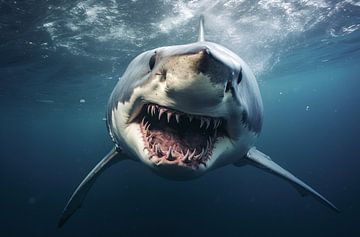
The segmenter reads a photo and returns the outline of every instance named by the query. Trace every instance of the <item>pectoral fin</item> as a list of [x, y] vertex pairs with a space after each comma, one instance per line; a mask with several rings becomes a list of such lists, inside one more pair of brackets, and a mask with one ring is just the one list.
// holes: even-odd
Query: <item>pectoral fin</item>
[[270, 157], [257, 150], [254, 146], [248, 152], [246, 157], [240, 163], [234, 165], [243, 165], [244, 163], [253, 165], [264, 170], [273, 174], [289, 182], [297, 189], [302, 196], [310, 195], [319, 201], [324, 205], [337, 212], [340, 210], [337, 208], [329, 201], [320, 194], [313, 189], [302, 181], [270, 159]]
[[80, 208], [88, 192], [99, 176], [102, 172], [115, 163], [116, 163], [127, 158], [121, 154], [114, 148], [90, 171], [90, 172], [80, 184], [74, 192], [71, 197], [63, 211], [60, 219], [58, 223], [58, 228], [62, 227], [67, 220], [74, 214], [76, 210]]

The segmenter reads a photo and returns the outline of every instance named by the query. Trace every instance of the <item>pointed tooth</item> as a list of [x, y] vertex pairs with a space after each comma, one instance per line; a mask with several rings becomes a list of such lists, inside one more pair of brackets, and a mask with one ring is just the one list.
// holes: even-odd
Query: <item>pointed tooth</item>
[[193, 152], [189, 155], [189, 160], [191, 160], [195, 154], [196, 152], [196, 147]]
[[200, 127], [201, 129], [204, 124], [204, 119], [202, 118], [200, 118]]
[[220, 119], [217, 119], [216, 127], [217, 129], [220, 125], [221, 121]]
[[189, 121], [192, 122], [193, 118], [193, 116], [192, 115], [188, 115]]
[[156, 165], [160, 165], [164, 163], [164, 160], [163, 159], [159, 159], [156, 164]]
[[172, 154], [172, 146], [170, 146], [169, 149], [166, 154], [166, 159], [170, 160], [168, 159], [173, 157]]
[[160, 154], [160, 151], [159, 144], [156, 144], [155, 147], [155, 153], [159, 158]]
[[154, 105], [151, 107], [151, 115], [153, 116], [155, 113], [155, 109], [156, 109]]
[[216, 129], [217, 127], [217, 121], [219, 120], [215, 119], [213, 121], [213, 129]]
[[205, 119], [206, 123], [206, 129], [208, 129], [210, 125], [210, 119], [207, 118]]
[[160, 121], [162, 115], [165, 111], [165, 109], [161, 108], [160, 107], [159, 114], [159, 116], [158, 117]]
[[147, 108], [147, 113], [150, 114], [151, 105], [148, 105]]
[[217, 119], [214, 119], [213, 122], [213, 129], [216, 129], [217, 128], [216, 124], [217, 126]]
[[185, 161], [188, 157], [190, 152], [189, 149], [187, 149], [186, 154], [183, 156], [182, 161]]
[[142, 127], [144, 124], [145, 118], [144, 116], [141, 122]]
[[158, 157], [160, 157], [164, 155], [164, 153], [161, 149], [159, 144], [157, 144], [156, 149], [157, 149], [157, 153]]
[[199, 153], [199, 154], [194, 156], [194, 158], [198, 159], [197, 160], [203, 156], [204, 152], [204, 148], [203, 147], [201, 153]]
[[172, 114], [172, 112], [167, 112], [167, 120], [169, 124]]
[[180, 121], [180, 114], [175, 114], [175, 117], [178, 124]]
[[145, 124], [145, 130], [147, 131], [149, 129], [150, 125], [149, 121], [148, 123], [147, 121]]

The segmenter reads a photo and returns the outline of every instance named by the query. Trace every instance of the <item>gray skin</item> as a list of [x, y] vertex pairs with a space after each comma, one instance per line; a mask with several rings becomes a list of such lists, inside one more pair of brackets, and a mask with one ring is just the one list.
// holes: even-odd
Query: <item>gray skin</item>
[[[199, 40], [195, 43], [157, 48], [143, 53], [138, 56], [131, 62], [110, 96], [107, 112], [107, 127], [115, 146], [94, 168], [85, 178], [74, 192], [67, 204], [58, 223], [60, 228], [82, 204], [88, 192], [100, 174], [112, 165], [120, 161], [128, 159], [142, 162], [157, 174], [169, 179], [180, 180], [186, 180], [196, 178], [214, 169], [231, 164], [236, 166], [251, 165], [282, 178], [296, 188], [302, 196], [310, 195], [334, 211], [339, 211], [336, 207], [319, 193], [273, 161], [266, 155], [256, 149], [254, 144], [261, 131], [263, 116], [263, 106], [256, 78], [246, 63], [230, 50], [216, 43], [204, 41], [203, 18], [200, 22]], [[143, 107], [149, 104], [154, 104], [180, 112], [185, 115], [204, 116], [222, 120], [226, 136], [219, 137], [214, 143], [208, 160], [196, 167], [165, 162], [155, 158], [150, 159], [150, 154], [146, 149], [138, 117]]]

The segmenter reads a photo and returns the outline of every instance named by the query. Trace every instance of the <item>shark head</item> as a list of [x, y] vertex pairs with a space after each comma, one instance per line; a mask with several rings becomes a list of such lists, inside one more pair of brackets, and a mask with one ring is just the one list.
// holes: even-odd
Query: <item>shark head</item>
[[184, 45], [178, 45], [158, 48], [144, 52], [138, 56], [132, 61], [119, 81], [110, 98], [107, 116], [109, 132], [115, 144], [131, 154], [134, 159], [140, 160], [149, 166], [157, 173], [168, 178], [181, 179], [187, 179], [199, 176], [212, 169], [232, 163], [247, 152], [254, 143], [261, 129], [262, 123], [262, 103], [257, 83], [254, 75], [245, 62], [234, 53], [221, 45], [204, 40], [203, 21], [201, 21], [199, 38], [198, 42]]

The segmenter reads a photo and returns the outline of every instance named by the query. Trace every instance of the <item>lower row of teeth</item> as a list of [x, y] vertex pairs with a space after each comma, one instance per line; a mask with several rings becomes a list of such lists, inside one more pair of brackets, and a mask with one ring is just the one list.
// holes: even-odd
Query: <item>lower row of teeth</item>
[[[200, 152], [199, 151], [198, 153], [196, 148], [193, 150], [187, 149], [186, 153], [184, 155], [183, 151], [179, 152], [177, 151], [176, 147], [170, 146], [168, 150], [165, 152], [161, 149], [159, 144], [153, 144], [154, 136], [155, 135], [151, 135], [149, 131], [150, 124], [143, 119], [142, 122], [142, 127], [144, 131], [148, 145], [149, 148], [145, 147], [144, 149], [148, 149], [152, 154], [150, 155], [149, 159], [151, 159], [155, 156], [156, 156], [161, 159], [160, 160], [160, 164], [165, 158], [167, 161], [175, 161], [179, 160], [183, 162], [186, 162], [197, 161], [201, 164], [205, 165], [207, 164], [203, 161], [206, 155], [206, 151], [208, 151], [209, 150], [212, 143], [212, 140], [210, 136], [207, 142], [206, 148], [202, 148]], [[178, 155], [174, 154], [178, 152]]]

